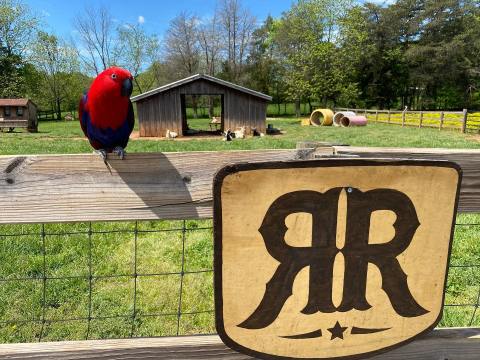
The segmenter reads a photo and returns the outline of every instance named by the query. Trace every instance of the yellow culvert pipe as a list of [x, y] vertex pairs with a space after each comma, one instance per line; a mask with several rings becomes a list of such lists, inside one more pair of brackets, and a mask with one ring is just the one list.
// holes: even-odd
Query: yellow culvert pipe
[[328, 109], [315, 109], [311, 114], [310, 119], [310, 123], [315, 126], [331, 126], [333, 122], [333, 118], [334, 114], [332, 110]]

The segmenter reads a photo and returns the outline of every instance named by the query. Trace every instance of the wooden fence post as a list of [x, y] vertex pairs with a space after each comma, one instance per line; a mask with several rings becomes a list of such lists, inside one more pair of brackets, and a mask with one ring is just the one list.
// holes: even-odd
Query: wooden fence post
[[375, 118], [375, 122], [378, 122], [378, 110], [377, 108]]
[[422, 127], [423, 117], [423, 111], [420, 111], [419, 127], [420, 128]]
[[402, 113], [402, 127], [406, 126], [405, 125], [405, 122], [406, 112], [405, 109]]
[[443, 110], [440, 114], [440, 119], [439, 130], [442, 130], [444, 119], [444, 112]]
[[391, 112], [389, 108], [388, 112], [388, 116], [387, 123], [390, 123], [391, 117]]
[[464, 133], [466, 132], [468, 116], [468, 111], [467, 109], [463, 109], [463, 113], [462, 126], [462, 133]]

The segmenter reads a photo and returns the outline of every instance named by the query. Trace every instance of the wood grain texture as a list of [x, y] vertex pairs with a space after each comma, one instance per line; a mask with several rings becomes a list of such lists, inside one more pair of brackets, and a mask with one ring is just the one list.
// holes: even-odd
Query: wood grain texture
[[[210, 218], [212, 214], [212, 176], [224, 165], [239, 162], [282, 161], [311, 158], [313, 149], [293, 150], [169, 153], [129, 154], [126, 160], [109, 159], [110, 169], [95, 155], [4, 156], [0, 156], [0, 200], [2, 207], [0, 223], [22, 223], [88, 221], [169, 219], [192, 218]], [[363, 148], [334, 146], [337, 155], [351, 155], [365, 157], [420, 158], [454, 160], [462, 166], [464, 173], [459, 210], [466, 212], [480, 212], [480, 150], [399, 149], [379, 148]], [[332, 154], [332, 147], [317, 148], [317, 154], [323, 156]]]
[[[158, 338], [65, 342], [25, 344], [6, 344], [0, 345], [0, 357], [4, 359], [17, 360], [23, 359], [38, 360], [57, 359], [85, 360], [89, 359], [108, 360], [118, 359], [127, 360], [160, 360], [181, 359], [244, 360], [253, 358], [238, 353], [226, 347], [216, 335], [206, 336], [178, 337], [174, 338]], [[445, 359], [466, 360], [478, 360], [480, 351], [480, 328], [461, 328], [459, 329], [437, 329], [425, 336], [405, 346], [384, 354], [370, 358], [374, 360], [441, 360]]]
[[[130, 154], [123, 161], [109, 155], [108, 168], [97, 155], [11, 156], [0, 156], [0, 202], [2, 206], [0, 214], [0, 223], [26, 223], [87, 221], [170, 219], [212, 218], [212, 183], [214, 174], [225, 165], [240, 162], [285, 161], [306, 158], [311, 155], [312, 149], [297, 150], [166, 153]], [[324, 152], [331, 154], [333, 148], [324, 148]]]
[[448, 160], [456, 162], [462, 167], [463, 173], [463, 177], [458, 212], [480, 212], [480, 150], [454, 149], [438, 149], [416, 148], [393, 148], [363, 147], [350, 147], [334, 146], [335, 153], [341, 155], [356, 155], [360, 157], [391, 158], [418, 159]]
[[3, 120], [1, 121], [0, 122], [0, 128], [11, 128], [9, 127], [18, 128], [24, 128], [28, 127], [28, 120]]

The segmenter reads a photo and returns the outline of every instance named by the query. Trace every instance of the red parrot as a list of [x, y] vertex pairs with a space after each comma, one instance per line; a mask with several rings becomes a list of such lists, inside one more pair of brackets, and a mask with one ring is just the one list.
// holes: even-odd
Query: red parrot
[[81, 127], [85, 135], [94, 149], [101, 155], [104, 161], [106, 161], [107, 153], [113, 152], [123, 160], [125, 156], [125, 150], [131, 133], [134, 127], [134, 115], [133, 108], [130, 98], [133, 88], [132, 80], [133, 78], [129, 71], [119, 67], [110, 67], [98, 75], [93, 82], [88, 92], [81, 98], [79, 106], [79, 115]]

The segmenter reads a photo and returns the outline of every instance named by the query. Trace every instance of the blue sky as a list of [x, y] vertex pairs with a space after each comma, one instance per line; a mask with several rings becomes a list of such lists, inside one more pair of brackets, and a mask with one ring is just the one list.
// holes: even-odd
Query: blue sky
[[[162, 35], [168, 26], [170, 20], [182, 11], [187, 11], [200, 17], [209, 17], [214, 11], [216, 0], [124, 0], [83, 1], [75, 0], [26, 0], [27, 4], [41, 17], [49, 30], [60, 36], [71, 37], [73, 29], [73, 20], [77, 13], [81, 13], [85, 6], [103, 4], [110, 10], [115, 20], [120, 23], [132, 23], [141, 21], [147, 32]], [[293, 0], [243, 0], [242, 3], [261, 21], [269, 15], [277, 17], [284, 11], [290, 8]]]

